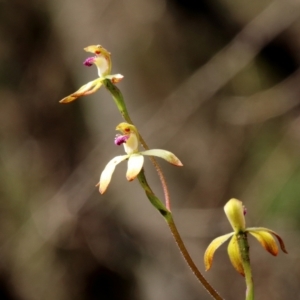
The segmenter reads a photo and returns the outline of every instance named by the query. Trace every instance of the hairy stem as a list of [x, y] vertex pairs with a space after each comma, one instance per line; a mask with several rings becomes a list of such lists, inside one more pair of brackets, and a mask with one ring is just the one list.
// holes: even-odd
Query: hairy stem
[[172, 214], [155, 195], [152, 190], [148, 184], [143, 170], [142, 170], [138, 176], [138, 179], [147, 196], [151, 203], [159, 212], [163, 216], [169, 227], [171, 232], [182, 255], [184, 259], [198, 280], [207, 291], [211, 295], [213, 299], [219, 300], [223, 300], [223, 299], [204, 277], [195, 264], [189, 254], [178, 231], [173, 218]]
[[[186, 262], [192, 271], [199, 281], [212, 297], [213, 299], [220, 300], [224, 300], [214, 289], [208, 282], [201, 273], [196, 266], [189, 254], [183, 242], [174, 222], [172, 214], [170, 208], [170, 198], [168, 189], [165, 178], [160, 167], [155, 158], [151, 157], [150, 158], [158, 174], [163, 188], [166, 206], [157, 198], [151, 189], [146, 180], [143, 169], [138, 176], [138, 179], [152, 205], [159, 211], [166, 221], [170, 229], [178, 247], [184, 258]], [[122, 94], [118, 88], [109, 80], [104, 80], [103, 82], [105, 87], [109, 90], [120, 112], [123, 117], [128, 123], [133, 124], [133, 123], [128, 113]], [[142, 145], [146, 150], [150, 149], [140, 134], [139, 138]]]
[[249, 246], [247, 238], [247, 233], [245, 232], [241, 232], [237, 234], [237, 237], [239, 249], [241, 255], [242, 263], [245, 275], [246, 287], [246, 295], [245, 299], [248, 300], [254, 300], [254, 289], [252, 276], [252, 272], [250, 263], [249, 250]]

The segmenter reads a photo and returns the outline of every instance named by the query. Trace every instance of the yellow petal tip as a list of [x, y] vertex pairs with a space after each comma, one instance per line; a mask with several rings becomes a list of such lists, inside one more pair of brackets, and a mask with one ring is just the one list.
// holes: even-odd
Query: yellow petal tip
[[176, 163], [173, 164], [180, 167], [182, 167], [183, 166], [182, 162], [178, 159], [176, 162]]
[[130, 175], [126, 176], [126, 178], [129, 182], [134, 180], [136, 177], [137, 176], [128, 176]]
[[100, 182], [98, 182], [95, 186], [95, 187], [99, 187], [99, 193], [102, 194], [107, 190], [102, 188], [101, 189]]
[[63, 98], [63, 99], [59, 101], [59, 103], [66, 104], [72, 102], [78, 98], [72, 97], [65, 97], [67, 98]]

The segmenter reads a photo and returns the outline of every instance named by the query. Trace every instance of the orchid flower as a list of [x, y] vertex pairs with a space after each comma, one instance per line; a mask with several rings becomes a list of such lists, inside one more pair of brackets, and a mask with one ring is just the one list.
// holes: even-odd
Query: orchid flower
[[244, 276], [244, 271], [242, 263], [242, 259], [240, 253], [238, 245], [238, 234], [243, 233], [249, 233], [256, 238], [266, 251], [275, 256], [278, 254], [278, 249], [277, 245], [273, 236], [274, 235], [277, 239], [283, 252], [287, 253], [284, 243], [280, 236], [275, 232], [269, 229], [261, 227], [254, 227], [246, 228], [245, 219], [244, 215], [246, 214], [246, 211], [242, 204], [242, 202], [236, 199], [230, 199], [224, 207], [225, 213], [234, 231], [230, 233], [218, 237], [212, 241], [206, 250], [204, 257], [204, 262], [206, 271], [210, 269], [213, 261], [213, 257], [216, 250], [226, 241], [231, 237], [228, 247], [228, 254], [232, 264], [239, 273]]
[[141, 152], [138, 150], [139, 142], [139, 135], [137, 130], [135, 126], [124, 122], [119, 124], [116, 128], [116, 130], [120, 131], [122, 134], [117, 135], [115, 139], [115, 145], [123, 145], [126, 153], [125, 155], [117, 156], [110, 160], [106, 166], [101, 174], [99, 183], [97, 185], [101, 194], [105, 192], [111, 180], [112, 175], [115, 169], [116, 165], [125, 160], [128, 160], [128, 166], [126, 176], [127, 180], [130, 181], [134, 180], [138, 175], [143, 167], [144, 161], [144, 156], [155, 156], [160, 157], [164, 159], [170, 163], [176, 166], [183, 166], [179, 159], [172, 153], [168, 151], [159, 149], [146, 150]]
[[112, 81], [112, 83], [117, 83], [122, 80], [123, 76], [120, 74], [110, 75], [112, 66], [110, 54], [107, 50], [100, 45], [92, 45], [83, 49], [87, 52], [90, 52], [96, 55], [86, 59], [83, 64], [89, 67], [93, 65], [93, 64], [97, 66], [98, 74], [99, 78], [89, 82], [81, 87], [75, 92], [59, 101], [61, 103], [68, 103], [73, 101], [82, 96], [88, 95], [94, 93], [101, 87], [104, 80], [108, 79]]

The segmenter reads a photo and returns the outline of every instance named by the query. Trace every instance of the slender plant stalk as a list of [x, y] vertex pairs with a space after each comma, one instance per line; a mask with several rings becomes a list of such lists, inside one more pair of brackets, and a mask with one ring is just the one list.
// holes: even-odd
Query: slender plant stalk
[[[122, 116], [126, 121], [127, 122], [134, 125], [129, 115], [123, 96], [121, 92], [110, 80], [107, 79], [103, 81], [104, 86], [108, 89], [112, 96]], [[154, 157], [151, 156], [149, 157], [157, 172], [162, 185], [165, 201], [166, 206], [169, 211], [171, 210], [170, 196], [165, 177], [164, 176], [162, 170], [160, 166]], [[139, 135], [140, 142], [144, 149], [149, 150], [149, 148], [145, 141], [141, 135]]]
[[222, 300], [223, 299], [218, 293], [210, 284], [205, 278], [199, 270], [193, 261], [188, 252], [184, 244], [178, 231], [173, 218], [171, 214], [171, 217], [169, 221], [170, 222], [167, 222], [170, 229], [178, 247], [184, 258], [194, 274], [203, 286], [212, 297], [213, 298], [218, 300]]
[[249, 250], [249, 246], [247, 238], [247, 234], [246, 232], [242, 232], [237, 234], [237, 237], [239, 249], [241, 256], [244, 271], [245, 275], [246, 287], [246, 295], [245, 299], [248, 300], [254, 300], [254, 289], [252, 276], [252, 272], [250, 263]]
[[151, 203], [159, 212], [164, 218], [167, 223], [179, 249], [182, 254], [184, 259], [198, 280], [207, 291], [211, 295], [213, 299], [219, 300], [223, 300], [223, 299], [204, 277], [195, 264], [189, 254], [183, 242], [175, 224], [172, 214], [155, 195], [150, 187], [147, 182], [143, 169], [138, 175], [138, 179], [147, 196]]
[[[141, 171], [138, 176], [138, 179], [152, 205], [159, 211], [166, 221], [170, 229], [178, 247], [184, 258], [186, 262], [189, 266], [199, 281], [213, 298], [217, 300], [224, 300], [214, 289], [207, 281], [198, 269], [189, 254], [185, 246], [175, 225], [171, 211], [170, 206], [170, 197], [168, 189], [165, 178], [161, 169], [155, 158], [151, 157], [150, 158], [159, 176], [163, 189], [165, 199], [166, 207], [155, 195], [151, 189], [147, 182], [144, 174], [144, 170]], [[118, 109], [123, 117], [128, 123], [133, 124], [133, 123], [130, 117], [121, 92], [110, 80], [104, 80], [103, 82], [104, 86], [108, 89], [112, 96], [116, 104]], [[142, 145], [146, 150], [150, 149], [140, 134], [139, 138]]]

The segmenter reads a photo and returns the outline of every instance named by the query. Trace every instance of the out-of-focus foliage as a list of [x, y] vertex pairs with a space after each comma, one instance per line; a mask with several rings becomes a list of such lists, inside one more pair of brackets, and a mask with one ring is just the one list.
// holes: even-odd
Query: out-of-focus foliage
[[[172, 207], [177, 225], [196, 263], [203, 271], [202, 258], [209, 241], [229, 230], [222, 207], [231, 196], [241, 199], [247, 208], [247, 225], [274, 228], [285, 240], [289, 255], [280, 255], [275, 259], [260, 251], [260, 246], [250, 242], [252, 262], [257, 299], [296, 299], [300, 293], [299, 286], [300, 177], [300, 121], [299, 117], [300, 77], [298, 68], [300, 41], [300, 0], [256, 0], [250, 1], [216, 0], [189, 1], [177, 0], [0, 0], [0, 174], [1, 178], [0, 225], [0, 299], [56, 300], [109, 299], [151, 300], [164, 299], [180, 300], [210, 299], [185, 265], [162, 219], [151, 206], [135, 181], [128, 183], [124, 177], [125, 165], [117, 169], [107, 195], [100, 196], [95, 185], [106, 162], [124, 151], [113, 144], [115, 126], [122, 121], [109, 94], [104, 89], [68, 105], [60, 105], [58, 101], [96, 76], [96, 71], [81, 65], [86, 57], [83, 47], [100, 43], [112, 53], [113, 72], [126, 76], [119, 86], [125, 97], [131, 116], [151, 148], [163, 148], [176, 153], [185, 166], [178, 170], [162, 163], [172, 196]], [[216, 254], [213, 270], [207, 274], [208, 279], [226, 299], [241, 299], [244, 294], [244, 282], [233, 270], [226, 256], [226, 249]], [[162, 195], [158, 179], [150, 163], [146, 163], [146, 173], [157, 194]]]

